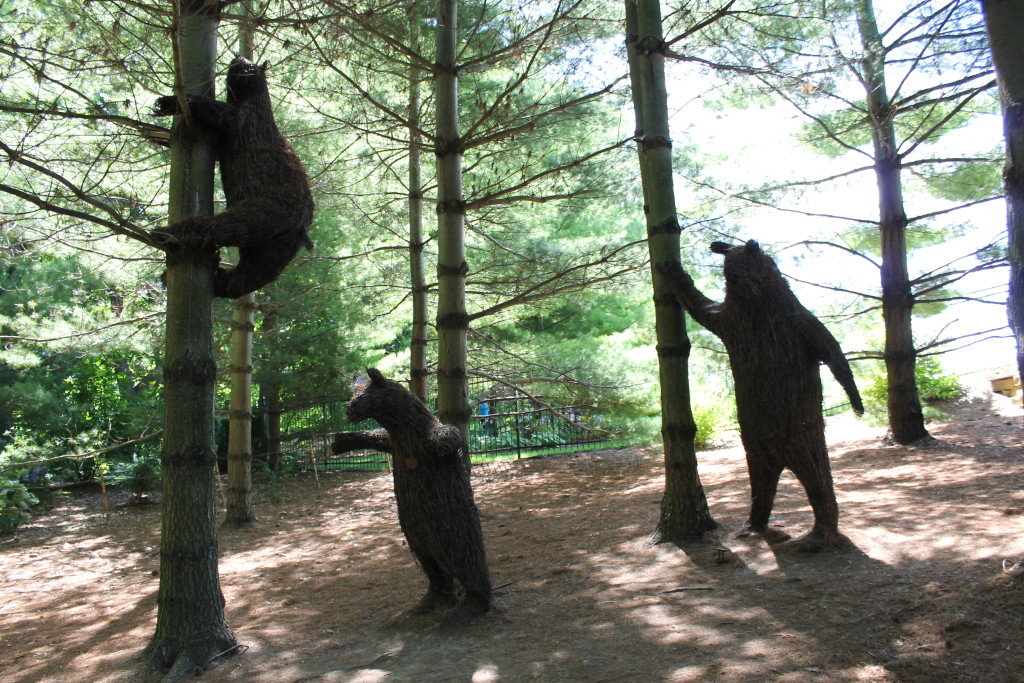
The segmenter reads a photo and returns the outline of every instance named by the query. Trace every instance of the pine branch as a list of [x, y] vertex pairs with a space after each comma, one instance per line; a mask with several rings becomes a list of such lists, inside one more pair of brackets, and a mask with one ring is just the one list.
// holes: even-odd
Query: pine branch
[[103, 226], [120, 235], [128, 237], [158, 248], [162, 248], [154, 242], [149, 233], [134, 223], [122, 217], [120, 213], [108, 204], [92, 197], [74, 183], [56, 172], [28, 159], [20, 152], [0, 141], [0, 150], [6, 153], [10, 162], [19, 164], [55, 181], [70, 190], [75, 197], [87, 204], [111, 216], [115, 220], [109, 221], [87, 213], [63, 207], [24, 191], [7, 185], [0, 185], [0, 190], [26, 200], [48, 211], [82, 219]]
[[470, 321], [476, 320], [491, 315], [507, 308], [532, 302], [560, 294], [584, 288], [595, 284], [612, 280], [636, 269], [636, 266], [624, 266], [608, 275], [596, 278], [584, 280], [559, 286], [552, 286], [564, 280], [573, 273], [606, 264], [610, 263], [614, 257], [623, 251], [646, 242], [640, 239], [621, 246], [590, 262], [575, 265], [553, 275], [505, 301], [469, 315]]

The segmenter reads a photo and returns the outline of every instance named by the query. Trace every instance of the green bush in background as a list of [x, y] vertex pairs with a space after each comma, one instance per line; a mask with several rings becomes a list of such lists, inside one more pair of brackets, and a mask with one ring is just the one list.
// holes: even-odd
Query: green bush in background
[[726, 431], [736, 428], [735, 422], [733, 398], [724, 396], [706, 395], [693, 405], [693, 415], [696, 426], [695, 449], [705, 449], [722, 440]]
[[11, 531], [21, 524], [28, 522], [31, 518], [31, 507], [40, 501], [30, 492], [20, 478], [10, 478], [10, 474], [0, 477], [0, 533]]
[[[959, 375], [946, 372], [938, 358], [934, 356], [925, 356], [917, 359], [915, 373], [920, 399], [924, 402], [933, 402], [955, 398], [961, 394], [963, 389]], [[883, 425], [887, 423], [887, 380], [883, 363], [876, 363], [868, 374], [864, 375], [864, 390], [862, 394], [866, 410], [866, 418], [873, 424]], [[924, 406], [926, 418], [943, 418], [943, 413], [932, 406]]]

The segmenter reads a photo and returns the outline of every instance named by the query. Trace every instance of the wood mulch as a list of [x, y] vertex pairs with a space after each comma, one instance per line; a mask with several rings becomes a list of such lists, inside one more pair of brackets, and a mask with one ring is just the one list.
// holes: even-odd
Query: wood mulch
[[[419, 617], [408, 614], [425, 587], [397, 526], [388, 473], [341, 473], [296, 477], [262, 484], [257, 494], [258, 528], [222, 532], [220, 571], [228, 618], [246, 650], [203, 676], [208, 681], [845, 681], [1020, 681], [1024, 665], [1024, 578], [1003, 571], [1024, 557], [1024, 434], [1020, 409], [999, 396], [975, 395], [948, 407], [950, 419], [928, 425], [938, 442], [922, 448], [881, 447], [879, 432], [851, 419], [830, 425], [832, 458], [844, 530], [855, 549], [814, 555], [774, 551], [761, 539], [734, 536], [745, 520], [749, 496], [742, 451], [735, 447], [700, 453], [701, 475], [720, 533], [684, 547], [650, 544], [662, 489], [661, 458], [656, 448], [618, 450], [504, 463], [477, 468], [474, 479], [497, 596], [495, 612], [467, 628], [445, 629], [437, 616]], [[106, 517], [97, 493], [64, 500], [0, 543], [0, 679], [7, 681], [132, 681], [132, 656], [145, 645], [155, 626], [160, 505], [132, 506], [121, 493]], [[788, 473], [780, 487], [774, 523], [794, 536], [806, 530], [812, 518], [803, 491]]]

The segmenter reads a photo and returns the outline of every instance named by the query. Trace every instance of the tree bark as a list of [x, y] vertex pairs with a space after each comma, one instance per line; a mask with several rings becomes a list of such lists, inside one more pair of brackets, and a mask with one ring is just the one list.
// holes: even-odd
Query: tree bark
[[1008, 319], [1016, 340], [1017, 368], [1020, 377], [1024, 377], [1024, 0], [982, 0], [985, 21], [1002, 100], [1006, 154], [1004, 182], [1007, 205], [1008, 259], [1010, 267], [1008, 306]]
[[467, 439], [470, 414], [467, 380], [467, 336], [469, 320], [466, 310], [465, 287], [468, 268], [465, 258], [464, 234], [465, 204], [462, 189], [462, 140], [459, 126], [458, 105], [457, 48], [457, 2], [453, 0], [438, 0], [437, 12], [435, 74], [436, 132], [435, 153], [437, 157], [438, 195], [437, 213], [438, 217], [438, 296], [436, 324], [438, 337], [437, 388], [437, 414], [442, 423], [457, 427], [464, 441], [463, 455], [468, 469], [470, 461]]
[[664, 45], [659, 0], [626, 0], [626, 34], [637, 126], [637, 136], [654, 294], [657, 349], [658, 355], [666, 481], [655, 538], [660, 542], [680, 542], [700, 536], [717, 526], [710, 513], [698, 473], [694, 441], [696, 429], [690, 405], [688, 370], [690, 343], [686, 333], [684, 312], [669, 288], [665, 278], [657, 269], [658, 264], [679, 260], [680, 234], [674, 197], [671, 149], [664, 70]]
[[[214, 390], [216, 374], [213, 340], [213, 274], [217, 264], [216, 251], [207, 247], [174, 250], [167, 258], [167, 308], [164, 371], [165, 424], [162, 451], [163, 491], [161, 529], [160, 578], [156, 632], [143, 654], [144, 667], [151, 672], [170, 668], [165, 680], [177, 680], [234, 648], [237, 641], [226, 620], [217, 567], [217, 533], [214, 478], [216, 459], [214, 440]], [[170, 220], [212, 213], [214, 157], [213, 141], [205, 132], [177, 117], [173, 126], [171, 152]], [[217, 3], [196, 0], [181, 3], [177, 29], [179, 44], [178, 63], [185, 93], [212, 96], [219, 15]]]
[[229, 431], [227, 451], [227, 466], [228, 476], [225, 526], [239, 528], [257, 526], [258, 522], [253, 509], [251, 465], [252, 459], [252, 424], [253, 420], [251, 394], [252, 389], [253, 357], [252, 353], [255, 303], [254, 294], [247, 294], [233, 301], [233, 318], [232, 316], [229, 421]]
[[[278, 473], [282, 468], [281, 431], [281, 387], [276, 374], [277, 370], [272, 368], [260, 383], [261, 406], [264, 406], [267, 438], [266, 458], [269, 469]], [[271, 332], [276, 328], [276, 314], [272, 307], [264, 307], [261, 331], [262, 337], [268, 339], [272, 338]], [[273, 366], [270, 362], [265, 359], [264, 366]]]
[[[252, 389], [254, 314], [256, 306], [254, 292], [234, 300], [232, 317], [229, 418], [229, 432], [227, 452], [228, 483], [227, 488], [225, 526], [239, 528], [257, 526], [258, 522], [253, 509], [251, 465], [252, 459], [252, 428], [253, 418], [251, 394]], [[254, 28], [251, 21], [242, 21], [239, 25], [238, 37], [239, 55], [251, 60], [254, 56]], [[251, 2], [246, 0], [239, 5], [239, 14], [245, 17], [252, 17]]]
[[269, 469], [275, 472], [280, 472], [283, 468], [283, 459], [281, 445], [281, 417], [282, 411], [280, 393], [280, 386], [275, 382], [262, 386], [266, 400], [266, 413], [268, 440], [268, 451], [267, 462]]
[[[427, 397], [427, 379], [426, 354], [428, 339], [428, 292], [425, 279], [422, 210], [421, 153], [422, 137], [419, 131], [420, 81], [424, 71], [414, 64], [410, 67], [409, 84], [409, 109], [408, 118], [410, 134], [409, 168], [410, 275], [412, 303], [412, 331], [410, 349], [410, 391], [426, 403]], [[415, 3], [409, 12], [409, 20], [412, 50], [418, 53], [420, 48], [420, 16]]]
[[885, 335], [884, 357], [887, 373], [887, 404], [889, 424], [889, 439], [902, 445], [929, 438], [917, 389], [915, 370], [917, 353], [913, 342], [912, 315], [915, 301], [910, 282], [907, 261], [906, 232], [908, 221], [904, 206], [901, 177], [901, 158], [897, 148], [894, 121], [895, 113], [887, 93], [884, 68], [886, 53], [878, 28], [871, 0], [857, 0], [856, 11], [863, 49], [863, 80], [867, 95], [867, 105], [871, 124], [879, 207], [879, 226], [881, 238], [882, 262], [881, 274], [882, 306]]

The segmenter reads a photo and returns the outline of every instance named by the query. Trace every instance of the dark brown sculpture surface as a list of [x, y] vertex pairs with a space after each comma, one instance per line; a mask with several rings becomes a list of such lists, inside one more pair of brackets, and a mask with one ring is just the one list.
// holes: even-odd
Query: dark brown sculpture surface
[[814, 513], [814, 528], [805, 536], [790, 543], [811, 551], [849, 543], [838, 529], [838, 510], [825, 441], [819, 364], [825, 362], [847, 394], [856, 413], [864, 412], [850, 367], [836, 339], [797, 299], [773, 262], [753, 240], [740, 247], [714, 242], [710, 250], [724, 256], [725, 300], [718, 304], [699, 291], [677, 261], [661, 268], [679, 302], [697, 322], [721, 339], [730, 355], [742, 441], [745, 448], [752, 493], [749, 531], [766, 534], [780, 475], [785, 467], [791, 470], [805, 488]]
[[464, 597], [461, 606], [447, 617], [452, 622], [486, 613], [491, 606], [491, 581], [486, 562], [479, 513], [475, 505], [469, 475], [462, 457], [462, 437], [457, 429], [439, 422], [420, 400], [399, 383], [385, 378], [375, 369], [368, 369], [369, 380], [357, 387], [348, 406], [348, 417], [353, 423], [372, 418], [384, 429], [356, 432], [342, 432], [335, 435], [332, 450], [337, 453], [370, 447], [393, 455], [394, 485], [399, 521], [411, 551], [428, 579], [428, 590], [415, 611], [423, 614], [457, 602], [456, 581], [462, 586]]
[[[274, 119], [265, 73], [266, 68], [239, 57], [230, 64], [226, 80], [227, 99], [223, 102], [207, 97], [188, 96], [188, 107], [194, 121], [215, 130], [222, 183], [227, 205], [227, 210], [213, 216], [182, 220], [155, 234], [156, 239], [171, 248], [186, 243], [210, 243], [217, 247], [232, 246], [239, 248], [239, 262], [235, 268], [217, 268], [213, 292], [217, 297], [235, 298], [254, 291], [275, 280], [296, 255], [301, 246], [313, 248], [307, 233], [312, 221], [314, 206], [307, 176], [298, 158], [278, 129]], [[155, 111], [157, 115], [181, 114], [179, 100], [175, 95], [158, 98]]]

